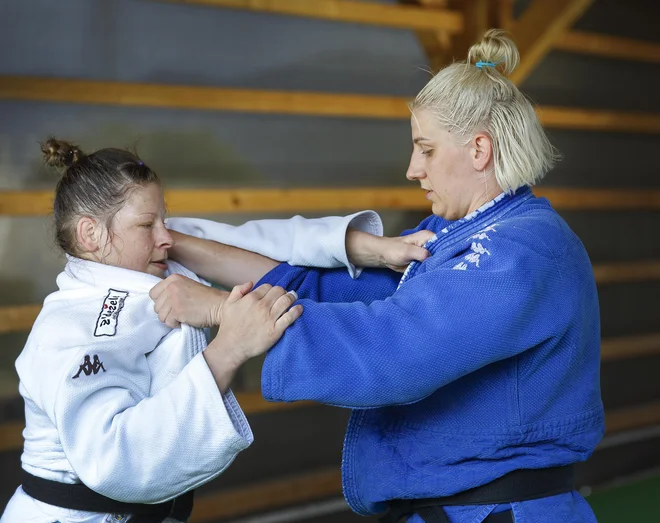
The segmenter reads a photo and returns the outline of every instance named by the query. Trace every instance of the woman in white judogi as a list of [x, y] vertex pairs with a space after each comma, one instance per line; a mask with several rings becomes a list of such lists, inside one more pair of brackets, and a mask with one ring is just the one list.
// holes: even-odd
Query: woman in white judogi
[[[5, 510], [1, 523], [92, 523], [127, 521], [133, 523], [186, 521], [192, 506], [191, 490], [217, 477], [254, 438], [248, 424], [228, 385], [238, 368], [248, 359], [268, 350], [303, 311], [300, 306], [291, 307], [296, 297], [283, 289], [263, 286], [251, 292], [250, 283], [235, 288], [217, 313], [220, 325], [218, 336], [207, 345], [204, 331], [183, 325], [174, 330], [159, 321], [148, 293], [166, 275], [179, 274], [201, 281], [182, 266], [166, 259], [173, 240], [165, 225], [162, 191], [155, 173], [130, 152], [106, 148], [86, 157], [77, 147], [50, 139], [43, 147], [48, 164], [67, 167], [55, 191], [54, 214], [58, 242], [68, 255], [67, 267], [57, 278], [58, 291], [48, 296], [16, 365], [26, 409], [25, 447], [22, 457], [24, 480]], [[305, 221], [301, 218], [255, 222], [236, 228], [213, 225], [214, 238], [282, 260], [320, 266], [347, 266], [354, 276], [357, 272], [347, 259], [344, 240], [348, 225], [382, 235], [380, 219], [371, 211], [348, 217]], [[203, 220], [176, 219], [172, 227], [199, 234], [211, 223]]]

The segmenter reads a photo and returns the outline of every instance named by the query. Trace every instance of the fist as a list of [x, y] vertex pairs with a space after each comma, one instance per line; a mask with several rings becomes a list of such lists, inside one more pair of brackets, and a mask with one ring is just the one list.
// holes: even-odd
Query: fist
[[182, 323], [197, 327], [210, 327], [218, 324], [222, 307], [228, 296], [227, 292], [212, 288], [181, 275], [176, 274], [170, 276], [151, 289], [150, 296], [154, 303], [154, 309], [160, 321], [172, 328], [178, 327]]

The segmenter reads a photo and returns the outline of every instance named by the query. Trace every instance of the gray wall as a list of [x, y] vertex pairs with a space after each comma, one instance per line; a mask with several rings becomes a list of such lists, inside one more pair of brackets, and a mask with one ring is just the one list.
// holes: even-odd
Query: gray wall
[[[138, 0], [0, 0], [0, 74], [29, 75], [208, 86], [224, 86], [414, 96], [428, 78], [426, 59], [413, 32], [315, 20]], [[52, 134], [79, 142], [84, 149], [133, 145], [170, 187], [273, 187], [382, 185], [407, 184], [404, 175], [411, 146], [409, 122], [133, 108], [29, 102], [0, 101], [0, 189], [52, 189], [56, 179], [39, 165], [38, 142]], [[660, 112], [660, 72], [657, 66], [551, 52], [522, 86], [532, 99], [542, 104]], [[257, 416], [253, 420], [257, 441], [229, 471], [205, 490], [339, 463], [345, 411], [316, 406], [295, 412]], [[565, 157], [544, 183], [548, 186], [629, 188], [660, 187], [656, 158], [658, 136], [553, 130], [550, 135]], [[40, 302], [54, 287], [54, 279], [64, 263], [54, 244], [48, 219], [0, 217], [0, 306]], [[594, 262], [660, 258], [658, 212], [571, 212], [562, 214], [583, 240]], [[660, 283], [603, 286], [600, 293], [604, 337], [657, 331]], [[575, 28], [659, 41], [656, 1], [648, 0], [597, 0]], [[623, 406], [660, 397], [656, 379], [660, 357], [603, 365], [603, 394], [607, 407]], [[599, 451], [582, 472], [583, 482], [595, 484], [646, 466], [660, 465], [660, 445], [653, 441]], [[21, 418], [13, 362], [27, 334], [0, 335], [0, 396], [4, 396], [0, 419]], [[0, 508], [18, 483], [19, 453], [0, 455]], [[384, 214], [388, 232], [393, 234], [419, 221], [419, 213], [388, 212]], [[234, 224], [256, 215], [218, 216]], [[243, 382], [254, 383], [258, 369], [254, 366]], [[521, 11], [527, 2], [517, 1], [516, 10]]]

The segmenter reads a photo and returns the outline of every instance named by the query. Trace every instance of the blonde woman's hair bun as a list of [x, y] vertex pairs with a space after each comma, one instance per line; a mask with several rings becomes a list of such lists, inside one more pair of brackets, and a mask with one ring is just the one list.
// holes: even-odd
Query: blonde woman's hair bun
[[507, 32], [501, 29], [489, 29], [484, 35], [481, 41], [471, 46], [468, 52], [467, 63], [475, 66], [495, 68], [502, 73], [508, 76], [516, 67], [520, 60], [520, 56], [517, 46]]

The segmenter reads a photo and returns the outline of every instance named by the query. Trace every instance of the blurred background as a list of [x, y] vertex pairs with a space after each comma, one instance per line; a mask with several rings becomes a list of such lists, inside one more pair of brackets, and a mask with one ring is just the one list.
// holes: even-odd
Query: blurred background
[[[0, 0], [0, 510], [19, 484], [23, 406], [13, 365], [45, 296], [52, 291], [65, 260], [54, 243], [48, 205], [57, 177], [42, 167], [38, 143], [52, 135], [78, 143], [86, 152], [105, 147], [133, 147], [163, 179], [173, 215], [195, 215], [237, 224], [253, 218], [344, 214], [367, 207], [380, 211], [390, 236], [416, 224], [429, 212], [422, 193], [404, 178], [411, 148], [407, 103], [440, 66], [465, 57], [466, 48], [491, 26], [510, 29], [521, 50], [522, 63], [512, 78], [538, 106], [542, 121], [564, 158], [535, 192], [547, 196], [584, 242], [593, 263], [599, 287], [602, 324], [602, 391], [607, 413], [607, 435], [591, 459], [579, 467], [579, 485], [602, 522], [660, 521], [660, 408], [660, 178], [658, 174], [660, 119], [660, 9], [656, 0], [416, 0], [412, 1], [280, 0], [253, 2], [247, 0]], [[349, 512], [341, 496], [340, 467], [343, 436], [349, 412], [311, 404], [265, 404], [259, 393], [260, 361], [245, 366], [235, 388], [257, 438], [224, 475], [199, 490], [192, 522], [365, 522]]]

